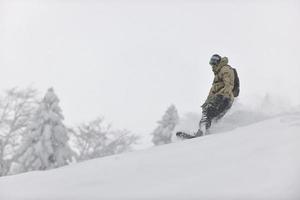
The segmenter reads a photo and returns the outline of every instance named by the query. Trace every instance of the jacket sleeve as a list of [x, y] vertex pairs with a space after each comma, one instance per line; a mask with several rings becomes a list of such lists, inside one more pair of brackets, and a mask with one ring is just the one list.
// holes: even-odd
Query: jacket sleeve
[[213, 96], [214, 92], [213, 94], [214, 88], [214, 86], [212, 85], [207, 98], [206, 99], [205, 103], [201, 105], [203, 106], [200, 107], [204, 107], [206, 103], [207, 104]]
[[227, 95], [225, 96], [230, 96], [232, 95], [232, 91], [234, 87], [234, 77], [233, 70], [227, 67], [223, 69], [222, 68], [221, 76], [222, 74], [222, 78], [224, 85], [224, 87], [216, 94]]

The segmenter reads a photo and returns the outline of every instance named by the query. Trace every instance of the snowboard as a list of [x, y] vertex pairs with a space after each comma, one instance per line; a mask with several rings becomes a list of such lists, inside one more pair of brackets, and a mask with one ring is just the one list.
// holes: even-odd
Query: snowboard
[[197, 132], [192, 135], [185, 132], [183, 132], [181, 131], [176, 133], [176, 135], [178, 138], [185, 139], [190, 139], [200, 137], [206, 135], [199, 129]]
[[195, 138], [198, 136], [187, 134], [189, 133], [181, 132], [177, 132], [176, 135], [178, 138], [183, 139], [190, 139]]

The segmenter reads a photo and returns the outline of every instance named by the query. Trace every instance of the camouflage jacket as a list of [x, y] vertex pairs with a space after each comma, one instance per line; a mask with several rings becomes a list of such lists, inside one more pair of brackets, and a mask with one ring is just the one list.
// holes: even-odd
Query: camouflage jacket
[[221, 95], [228, 98], [232, 101], [234, 100], [234, 96], [232, 91], [234, 86], [234, 74], [233, 70], [228, 64], [228, 59], [227, 57], [223, 57], [220, 62], [217, 66], [213, 66], [213, 71], [215, 75], [213, 83], [208, 96], [206, 102], [207, 103], [213, 98], [217, 95]]

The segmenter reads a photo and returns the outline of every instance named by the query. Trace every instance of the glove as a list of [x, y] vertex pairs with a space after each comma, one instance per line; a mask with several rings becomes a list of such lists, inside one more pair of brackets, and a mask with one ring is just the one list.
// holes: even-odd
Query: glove
[[214, 97], [215, 96], [210, 96], [206, 99], [205, 103], [200, 107], [205, 108], [207, 105], [208, 107], [209, 102], [211, 102]]
[[206, 102], [200, 106], [202, 107], [200, 108], [203, 108], [207, 106], [209, 104]]

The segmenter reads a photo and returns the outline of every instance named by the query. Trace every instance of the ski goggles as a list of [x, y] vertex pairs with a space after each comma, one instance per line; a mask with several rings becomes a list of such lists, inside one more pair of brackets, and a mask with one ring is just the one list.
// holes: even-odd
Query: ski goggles
[[213, 55], [210, 60], [209, 64], [211, 65], [215, 65], [214, 66], [219, 64], [221, 60], [221, 57], [218, 55]]

